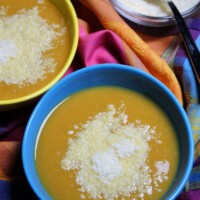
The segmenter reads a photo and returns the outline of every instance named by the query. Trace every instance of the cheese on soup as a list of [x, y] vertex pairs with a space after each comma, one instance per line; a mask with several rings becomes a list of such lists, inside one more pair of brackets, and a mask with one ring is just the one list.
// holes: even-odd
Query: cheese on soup
[[37, 7], [32, 8], [34, 9], [26, 10], [22, 10], [18, 13], [11, 16], [4, 16], [0, 18], [0, 59], [0, 82], [4, 82], [7, 84], [16, 84], [22, 86], [28, 84], [35, 84], [39, 80], [45, 79], [45, 74], [54, 72], [56, 64], [55, 59], [49, 56], [45, 57], [42, 55], [47, 51], [54, 48], [53, 41], [60, 35], [64, 34], [65, 29], [61, 29], [59, 25], [54, 24], [50, 26], [39, 14]]
[[[147, 158], [150, 150], [149, 141], [153, 139], [160, 143], [159, 137], [154, 139], [156, 130], [148, 125], [143, 124], [138, 120], [133, 123], [129, 123], [128, 117], [122, 109], [121, 106], [118, 111], [114, 105], [108, 105], [106, 112], [101, 112], [91, 118], [84, 124], [77, 133], [78, 139], [73, 140], [69, 140], [69, 148], [62, 162], [62, 168], [65, 170], [77, 170], [78, 172], [76, 178], [77, 184], [81, 186], [81, 191], [88, 192], [92, 198], [99, 198], [112, 199], [117, 197], [121, 194], [128, 196], [134, 192], [142, 196], [145, 194], [152, 195], [153, 187], [160, 188], [156, 178], [152, 177], [152, 171], [147, 162]], [[160, 179], [163, 181], [167, 178], [169, 167], [168, 167], [164, 174], [161, 173]], [[166, 159], [163, 163], [169, 163]], [[122, 104], [123, 108], [126, 105]]]
[[6, 100], [16, 98], [30, 94], [45, 86], [47, 84], [58, 74], [65, 64], [69, 50], [70, 41], [68, 27], [65, 19], [61, 12], [54, 4], [47, 0], [40, 1], [32, 0], [27, 1], [7, 0], [2, 0], [0, 7], [0, 83], [0, 100]]
[[[79, 92], [73, 95], [58, 106], [48, 118], [41, 131], [36, 149], [36, 165], [39, 176], [44, 186], [53, 198], [58, 199], [104, 199], [106, 200], [122, 198], [127, 199], [157, 199], [162, 197], [170, 186], [174, 179], [176, 173], [179, 157], [178, 144], [175, 131], [169, 119], [155, 103], [140, 93], [116, 87], [98, 87]], [[170, 140], [170, 149], [168, 149], [169, 145]]]

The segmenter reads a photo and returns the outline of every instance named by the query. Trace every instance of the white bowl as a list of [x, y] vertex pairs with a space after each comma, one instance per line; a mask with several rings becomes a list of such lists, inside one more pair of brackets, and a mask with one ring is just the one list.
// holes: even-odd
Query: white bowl
[[[143, 13], [136, 12], [131, 9], [131, 7], [129, 7], [122, 3], [121, 4], [122, 0], [110, 0], [115, 10], [124, 17], [132, 22], [137, 23], [135, 24], [143, 25], [149, 27], [162, 27], [171, 26], [175, 24], [176, 24], [176, 22], [172, 14], [167, 14], [164, 16], [156, 16], [156, 13], [154, 16], [142, 14]], [[185, 11], [181, 13], [184, 19], [186, 19], [193, 16], [199, 11], [200, 7], [200, 2], [197, 3], [197, 4]]]

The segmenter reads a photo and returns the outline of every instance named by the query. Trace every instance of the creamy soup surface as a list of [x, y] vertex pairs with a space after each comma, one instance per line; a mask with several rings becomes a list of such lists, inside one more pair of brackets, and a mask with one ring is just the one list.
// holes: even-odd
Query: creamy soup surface
[[38, 174], [43, 185], [53, 199], [63, 200], [72, 199], [150, 199], [160, 199], [165, 193], [173, 181], [178, 167], [179, 159], [179, 149], [175, 132], [168, 118], [158, 106], [152, 101], [138, 92], [134, 92], [120, 87], [109, 87], [105, 86], [88, 89], [74, 94], [60, 104], [50, 115], [41, 130], [37, 140], [35, 162]]
[[[31, 94], [46, 85], [58, 74], [65, 64], [70, 49], [71, 43], [67, 17], [63, 15], [54, 3], [48, 0], [30, 0], [26, 1], [10, 0], [1, 0], [0, 11], [0, 22], [1, 26], [0, 35], [0, 82], [0, 100], [6, 100], [18, 98]], [[12, 34], [14, 30], [15, 34]]]

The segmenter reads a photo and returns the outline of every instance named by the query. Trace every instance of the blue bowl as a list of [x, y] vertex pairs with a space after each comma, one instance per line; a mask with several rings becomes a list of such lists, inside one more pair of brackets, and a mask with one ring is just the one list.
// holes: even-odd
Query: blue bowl
[[183, 189], [190, 175], [193, 163], [194, 146], [192, 132], [188, 118], [183, 108], [169, 89], [154, 77], [138, 69], [128, 66], [117, 64], [99, 64], [101, 65], [96, 65], [79, 70], [71, 74], [64, 78], [56, 84], [44, 95], [35, 108], [30, 118], [26, 128], [22, 146], [22, 157], [25, 173], [31, 186], [40, 199], [51, 199], [50, 195], [46, 192], [37, 175], [35, 164], [35, 146], [38, 132], [43, 122], [50, 112], [61, 102], [73, 93], [90, 87], [107, 85], [124, 87], [132, 90], [136, 90], [141, 92], [153, 99], [164, 110], [171, 120], [175, 127], [180, 147], [180, 161], [178, 170], [174, 181], [169, 189], [162, 199], [175, 199]]

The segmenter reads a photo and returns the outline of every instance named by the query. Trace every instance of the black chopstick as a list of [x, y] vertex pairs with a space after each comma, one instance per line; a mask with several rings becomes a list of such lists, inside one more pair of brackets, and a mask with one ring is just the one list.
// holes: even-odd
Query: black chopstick
[[185, 22], [182, 16], [178, 10], [177, 8], [172, 1], [169, 1], [168, 3], [173, 13], [180, 31], [182, 35], [183, 40], [192, 66], [198, 82], [200, 85], [200, 53], [196, 44]]

